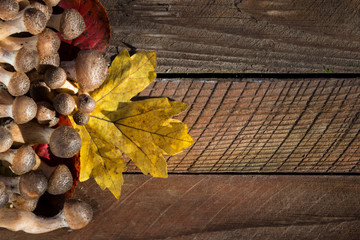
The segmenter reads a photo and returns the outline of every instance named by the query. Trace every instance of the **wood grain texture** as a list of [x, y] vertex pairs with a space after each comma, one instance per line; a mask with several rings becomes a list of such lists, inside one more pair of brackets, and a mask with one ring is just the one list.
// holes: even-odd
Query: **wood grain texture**
[[160, 0], [101, 0], [108, 12], [112, 30], [112, 36], [110, 53], [115, 54], [119, 50], [127, 47], [134, 51], [156, 51], [158, 55], [158, 72], [299, 72], [303, 73], [324, 72], [341, 72], [360, 73], [360, 65], [360, 0], [345, 0], [341, 1], [327, 0], [323, 1], [309, 0], [300, 0], [296, 1], [284, 0], [277, 1], [267, 0]]
[[[194, 145], [177, 155], [168, 158], [168, 171], [173, 172], [252, 172], [261, 173], [266, 172], [311, 173], [338, 173], [359, 172], [360, 146], [360, 79], [249, 79], [205, 80], [195, 79], [191, 80], [159, 79], [138, 95], [148, 97], [168, 97], [174, 100], [188, 102], [190, 105], [187, 111], [177, 117], [187, 124], [195, 141]], [[138, 171], [133, 164], [129, 163], [127, 171]]]
[[114, 199], [109, 192], [104, 192], [97, 187], [95, 181], [89, 181], [81, 184], [76, 191], [76, 196], [90, 203], [94, 208], [94, 220], [84, 229], [70, 232], [64, 228], [47, 234], [35, 235], [25, 234], [21, 232], [14, 233], [0, 228], [1, 239], [26, 240], [45, 240], [52, 239], [57, 240], [150, 239], [286, 239], [319, 239], [356, 240], [360, 238], [360, 176], [298, 176], [238, 175], [170, 175], [168, 179], [156, 179], [141, 175], [125, 175], [125, 182], [122, 195], [119, 200]]

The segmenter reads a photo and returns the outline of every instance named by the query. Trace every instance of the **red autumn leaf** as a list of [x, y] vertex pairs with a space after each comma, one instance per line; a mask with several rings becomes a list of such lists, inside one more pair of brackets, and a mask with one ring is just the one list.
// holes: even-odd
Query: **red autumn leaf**
[[73, 40], [66, 40], [60, 37], [62, 42], [59, 52], [62, 61], [67, 60], [71, 60], [76, 57], [77, 53], [80, 49], [91, 49], [103, 53], [105, 52], [109, 44], [110, 40], [110, 26], [107, 13], [105, 9], [102, 5], [98, 0], [60, 0], [59, 6], [64, 9], [68, 9], [72, 8], [77, 10], [83, 16], [86, 26], [85, 31], [77, 38]]

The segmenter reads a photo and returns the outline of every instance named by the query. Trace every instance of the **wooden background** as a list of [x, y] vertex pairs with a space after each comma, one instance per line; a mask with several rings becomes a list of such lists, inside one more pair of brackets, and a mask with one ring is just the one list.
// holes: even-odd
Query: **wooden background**
[[[360, 87], [360, 0], [325, 1], [305, 0], [292, 1], [242, 0], [133, 0], [101, 0], [108, 12], [112, 29], [112, 39], [108, 55], [113, 56], [126, 47], [132, 53], [143, 50], [157, 52], [158, 62], [157, 72], [163, 75], [138, 96], [165, 97], [190, 103], [189, 109], [177, 117], [187, 123], [196, 143], [179, 155], [168, 158], [168, 169], [171, 173], [168, 179], [156, 179], [139, 174], [135, 166], [129, 163], [122, 195], [118, 201], [107, 191], [101, 191], [92, 180], [79, 185], [74, 196], [90, 203], [94, 209], [94, 219], [87, 228], [77, 231], [60, 230], [36, 236], [0, 230], [4, 239], [327, 239], [360, 239], [359, 177]], [[264, 77], [259, 73], [298, 73], [297, 77], [290, 75], [280, 78]], [[256, 73], [250, 77], [225, 77], [219, 73]], [[321, 78], [308, 78], [308, 73], [318, 73]], [[341, 78], [334, 73], [346, 73]]]

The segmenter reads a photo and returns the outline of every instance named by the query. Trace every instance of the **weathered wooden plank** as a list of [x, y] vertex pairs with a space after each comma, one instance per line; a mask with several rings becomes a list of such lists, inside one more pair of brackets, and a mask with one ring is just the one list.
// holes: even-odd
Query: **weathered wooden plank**
[[[209, 81], [193, 79], [194, 80], [159, 79], [142, 92], [139, 96], [162, 97], [168, 97], [175, 100], [186, 102], [190, 104], [188, 110], [177, 117], [187, 123], [195, 144], [178, 155], [168, 158], [168, 171], [173, 172], [301, 172], [331, 173], [360, 172], [359, 160], [360, 156], [360, 113], [360, 79], [256, 79], [241, 79], [215, 80]], [[138, 171], [131, 162], [128, 166], [128, 171]]]
[[360, 17], [359, 13], [360, 0], [327, 1], [305, 0], [292, 1], [288, 0], [275, 1], [269, 0], [170, 0], [136, 0], [132, 1], [116, 0], [101, 0], [108, 11], [112, 30], [111, 53], [115, 54], [117, 45], [121, 50], [125, 47], [130, 47], [136, 50], [156, 51], [158, 55], [158, 72], [336, 72], [360, 72]]
[[71, 232], [64, 229], [46, 234], [36, 235], [30, 235], [19, 232], [15, 233], [1, 229], [1, 239], [53, 240], [114, 239], [293, 239], [327, 239], [347, 240], [360, 238], [360, 176], [300, 176], [236, 175], [170, 175], [168, 179], [156, 179], [141, 175], [125, 175], [125, 183], [122, 196], [119, 200], [114, 199], [109, 192], [103, 192], [96, 185], [94, 181], [89, 181], [80, 185], [76, 192], [76, 196], [91, 203], [94, 208], [94, 220], [84, 229]]

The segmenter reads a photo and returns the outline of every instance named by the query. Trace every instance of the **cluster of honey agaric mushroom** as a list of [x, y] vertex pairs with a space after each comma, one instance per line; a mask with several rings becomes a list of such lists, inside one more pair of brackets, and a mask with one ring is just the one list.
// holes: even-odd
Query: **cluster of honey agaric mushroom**
[[2, 85], [0, 89], [0, 118], [11, 119], [0, 127], [0, 159], [2, 165], [9, 168], [14, 173], [14, 177], [0, 176], [0, 226], [15, 231], [20, 230], [31, 233], [39, 233], [51, 231], [58, 228], [67, 227], [78, 229], [88, 224], [92, 217], [92, 211], [89, 205], [79, 200], [67, 200], [62, 211], [57, 215], [49, 219], [40, 216], [36, 216], [33, 212], [37, 205], [38, 200], [46, 190], [51, 195], [63, 194], [72, 188], [73, 182], [72, 174], [66, 165], [60, 164], [51, 167], [41, 160], [34, 150], [32, 146], [43, 143], [48, 144], [52, 154], [59, 158], [71, 158], [79, 152], [81, 147], [81, 139], [78, 133], [70, 126], [64, 125], [58, 127], [59, 115], [73, 115], [74, 121], [80, 125], [86, 124], [89, 119], [89, 114], [95, 109], [96, 104], [89, 94], [103, 83], [107, 74], [107, 63], [101, 54], [91, 50], [81, 50], [73, 61], [62, 62], [59, 55], [59, 50], [61, 42], [58, 33], [65, 39], [72, 40], [82, 34], [85, 29], [85, 22], [79, 12], [73, 9], [66, 9], [60, 14], [53, 14], [53, 8], [60, 2], [57, 0], [0, 0], [0, 58], [0, 81]]

